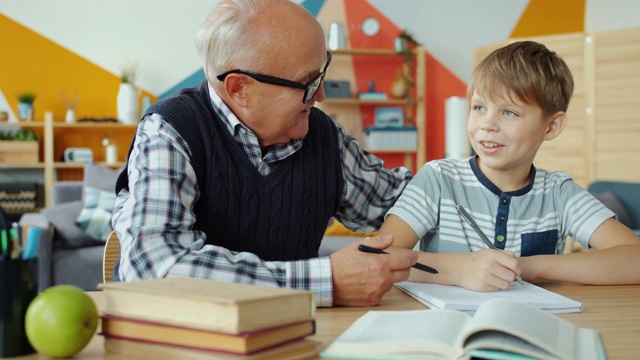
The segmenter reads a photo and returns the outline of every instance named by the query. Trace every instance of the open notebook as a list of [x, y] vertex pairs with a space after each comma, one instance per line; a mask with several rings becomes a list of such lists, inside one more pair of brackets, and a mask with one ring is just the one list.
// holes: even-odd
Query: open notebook
[[582, 312], [582, 303], [526, 282], [522, 285], [517, 282], [512, 282], [507, 289], [493, 292], [478, 292], [455, 286], [426, 283], [410, 282], [399, 282], [396, 286], [430, 308], [459, 310], [471, 313], [475, 312], [481, 304], [492, 299], [504, 299], [522, 302], [552, 313]]

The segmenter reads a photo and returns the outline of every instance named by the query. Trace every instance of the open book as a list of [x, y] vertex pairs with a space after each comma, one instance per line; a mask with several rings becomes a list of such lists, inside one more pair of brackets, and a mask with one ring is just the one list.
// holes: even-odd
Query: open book
[[493, 292], [478, 292], [455, 286], [428, 283], [408, 282], [398, 282], [396, 286], [430, 308], [458, 310], [473, 313], [485, 302], [492, 299], [504, 299], [523, 302], [552, 313], [582, 312], [582, 303], [526, 282], [522, 285], [514, 281], [507, 289]]
[[355, 322], [329, 346], [319, 354], [323, 357], [340, 358], [400, 359], [434, 358], [439, 359], [461, 359], [473, 356], [487, 359], [528, 358], [573, 360], [577, 359], [586, 360], [605, 359], [604, 352], [598, 332], [591, 329], [579, 328], [569, 322], [554, 315], [524, 303], [501, 299], [494, 299], [484, 303], [473, 316], [460, 311], [444, 310], [384, 311], [369, 311]]

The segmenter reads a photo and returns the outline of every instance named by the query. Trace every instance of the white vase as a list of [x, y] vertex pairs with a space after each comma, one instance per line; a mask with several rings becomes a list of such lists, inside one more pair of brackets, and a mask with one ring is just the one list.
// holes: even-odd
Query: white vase
[[121, 83], [119, 89], [117, 97], [117, 118], [122, 122], [126, 124], [136, 124], [139, 120], [139, 105], [138, 103], [139, 95], [135, 87], [129, 83]]
[[107, 145], [105, 149], [105, 160], [107, 164], [112, 165], [117, 163], [118, 159], [118, 153], [116, 144], [112, 143], [108, 145]]
[[66, 116], [65, 114], [65, 119], [66, 123], [75, 123], [76, 121], [75, 113], [74, 109], [67, 109]]

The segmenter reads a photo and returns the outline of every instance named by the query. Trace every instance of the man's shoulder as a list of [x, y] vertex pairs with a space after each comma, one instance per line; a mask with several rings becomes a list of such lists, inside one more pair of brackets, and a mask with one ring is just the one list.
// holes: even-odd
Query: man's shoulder
[[196, 106], [199, 107], [205, 104], [202, 100], [202, 97], [206, 95], [206, 89], [203, 84], [192, 87], [186, 87], [179, 90], [166, 97], [159, 100], [148, 108], [147, 113], [158, 113], [167, 118], [168, 113], [174, 116], [179, 116], [182, 114], [187, 114], [192, 111]]

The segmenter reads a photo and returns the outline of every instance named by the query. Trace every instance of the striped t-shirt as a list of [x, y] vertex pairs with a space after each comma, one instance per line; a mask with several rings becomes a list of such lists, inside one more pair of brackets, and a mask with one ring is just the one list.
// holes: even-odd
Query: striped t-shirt
[[563, 253], [566, 237], [570, 236], [586, 248], [593, 232], [606, 220], [614, 216], [612, 212], [563, 172], [551, 172], [531, 166], [531, 183], [524, 188], [510, 192], [502, 192], [482, 174], [478, 167], [475, 156], [464, 160], [449, 159], [432, 161], [426, 164], [410, 182], [394, 206], [387, 214], [397, 215], [411, 226], [421, 240], [419, 250], [433, 252], [465, 252], [482, 250], [488, 248], [476, 232], [456, 211], [455, 205], [463, 206], [497, 248], [514, 252], [518, 256]]

